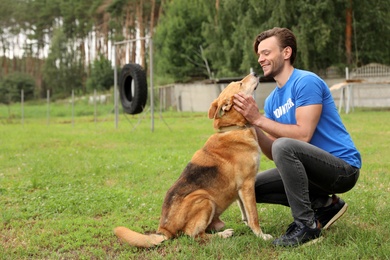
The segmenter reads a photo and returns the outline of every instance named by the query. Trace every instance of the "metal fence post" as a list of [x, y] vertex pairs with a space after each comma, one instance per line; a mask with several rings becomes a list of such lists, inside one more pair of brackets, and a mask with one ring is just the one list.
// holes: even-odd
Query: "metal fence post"
[[23, 127], [24, 125], [24, 91], [22, 88], [21, 93], [21, 121]]
[[50, 123], [50, 90], [47, 90], [47, 127]]

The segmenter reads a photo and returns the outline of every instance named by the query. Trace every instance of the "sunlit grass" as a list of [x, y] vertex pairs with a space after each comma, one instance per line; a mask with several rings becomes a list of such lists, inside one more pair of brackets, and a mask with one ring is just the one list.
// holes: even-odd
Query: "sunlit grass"
[[[363, 165], [360, 178], [355, 188], [341, 196], [350, 206], [345, 216], [324, 233], [325, 238], [322, 243], [308, 247], [289, 249], [274, 248], [270, 243], [257, 239], [241, 221], [238, 207], [234, 205], [222, 215], [227, 227], [235, 229], [235, 235], [229, 239], [215, 239], [205, 243], [185, 237], [170, 241], [155, 249], [149, 250], [136, 249], [120, 243], [112, 233], [114, 226], [125, 225], [141, 232], [156, 230], [165, 193], [179, 175], [196, 150], [200, 148], [213, 132], [212, 121], [208, 119], [206, 113], [189, 113], [167, 112], [162, 114], [162, 119], [156, 113], [154, 132], [151, 132], [150, 113], [134, 116], [120, 115], [118, 129], [115, 128], [111, 105], [99, 106], [101, 111], [95, 124], [93, 108], [84, 103], [85, 114], [74, 118], [74, 125], [67, 104], [53, 104], [49, 125], [46, 118], [45, 103], [31, 109], [22, 126], [18, 106], [11, 107], [11, 118], [5, 105], [0, 107], [0, 259], [255, 259], [386, 259], [390, 254], [389, 238], [390, 158], [390, 132], [389, 111], [358, 110], [342, 117], [356, 144], [362, 153]], [[292, 219], [288, 208], [274, 205], [257, 205], [263, 230], [276, 237], [283, 233]], [[273, 167], [273, 163], [262, 156], [261, 171]]]

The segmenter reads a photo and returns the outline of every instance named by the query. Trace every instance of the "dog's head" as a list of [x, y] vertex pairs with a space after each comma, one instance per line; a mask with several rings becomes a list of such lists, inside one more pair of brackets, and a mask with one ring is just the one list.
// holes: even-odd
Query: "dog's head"
[[235, 94], [242, 92], [248, 95], [252, 95], [257, 86], [259, 82], [259, 78], [252, 72], [240, 81], [230, 83], [220, 94], [219, 97], [212, 102], [209, 110], [208, 115], [210, 119], [214, 119], [214, 128], [218, 129], [222, 127], [235, 125], [239, 126], [243, 126], [247, 124], [247, 120], [238, 112], [233, 108], [233, 99]]

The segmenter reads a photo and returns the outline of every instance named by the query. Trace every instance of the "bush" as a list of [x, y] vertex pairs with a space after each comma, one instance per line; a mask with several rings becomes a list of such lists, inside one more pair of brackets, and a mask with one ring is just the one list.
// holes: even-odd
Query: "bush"
[[25, 91], [24, 92], [24, 99], [27, 100], [32, 99], [34, 96], [35, 82], [32, 76], [28, 74], [17, 72], [7, 75], [0, 83], [0, 103], [9, 104], [13, 102], [17, 102], [21, 100], [21, 90]]
[[87, 88], [88, 91], [91, 92], [95, 89], [99, 91], [100, 90], [109, 90], [114, 84], [114, 71], [112, 67], [111, 62], [103, 56], [101, 54], [98, 60], [97, 58], [93, 63], [90, 76], [87, 80], [86, 84]]

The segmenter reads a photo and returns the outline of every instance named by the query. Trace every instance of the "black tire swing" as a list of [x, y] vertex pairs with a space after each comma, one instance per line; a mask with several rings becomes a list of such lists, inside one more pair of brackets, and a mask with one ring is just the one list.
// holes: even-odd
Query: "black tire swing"
[[119, 80], [119, 88], [120, 98], [123, 109], [124, 112], [130, 114], [137, 114], [142, 112], [145, 106], [147, 98], [147, 88], [146, 73], [140, 65], [136, 64], [127, 64], [122, 68]]

